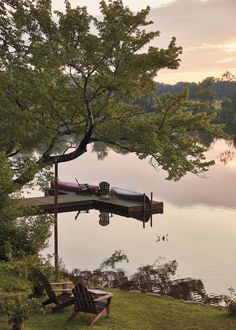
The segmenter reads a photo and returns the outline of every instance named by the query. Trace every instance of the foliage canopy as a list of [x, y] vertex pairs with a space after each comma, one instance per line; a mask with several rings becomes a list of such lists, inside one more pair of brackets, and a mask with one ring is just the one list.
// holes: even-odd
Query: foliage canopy
[[34, 178], [35, 174], [52, 163], [72, 160], [86, 152], [88, 144], [101, 141], [112, 147], [136, 153], [140, 158], [151, 157], [151, 162], [154, 166], [159, 165], [169, 173], [168, 179], [179, 180], [186, 172], [200, 173], [205, 171], [212, 162], [206, 162], [203, 154], [204, 148], [200, 146], [196, 132], [206, 131], [216, 135], [222, 135], [221, 128], [210, 123], [214, 115], [205, 113], [197, 114], [192, 112], [192, 108], [198, 104], [189, 103], [187, 92], [175, 95], [168, 95], [156, 101], [155, 112], [147, 113], [136, 101], [145, 95], [152, 95], [156, 84], [154, 80], [159, 70], [165, 68], [178, 69], [182, 48], [177, 46], [174, 36], [166, 49], [150, 46], [150, 42], [159, 35], [159, 31], [148, 32], [145, 28], [153, 23], [148, 21], [149, 7], [136, 13], [124, 6], [121, 0], [100, 2], [101, 19], [88, 14], [86, 7], [72, 8], [69, 1], [65, 0], [65, 12], [52, 12], [51, 0], [3, 0], [0, 5], [0, 104], [1, 108], [0, 121], [0, 147], [4, 151], [10, 167], [14, 172], [14, 182], [21, 186]]

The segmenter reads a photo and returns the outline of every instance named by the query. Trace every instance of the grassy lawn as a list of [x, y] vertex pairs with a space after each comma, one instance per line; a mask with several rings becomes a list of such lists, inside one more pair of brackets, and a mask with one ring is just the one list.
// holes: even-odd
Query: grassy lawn
[[[186, 303], [172, 299], [156, 297], [137, 293], [127, 293], [116, 290], [113, 290], [113, 296], [111, 306], [111, 314], [110, 319], [102, 318], [94, 325], [94, 329], [113, 329], [117, 330], [122, 329], [168, 329], [166, 330], [189, 329], [193, 330], [200, 329], [236, 329], [236, 318], [231, 317], [223, 310], [213, 307]], [[68, 322], [67, 319], [73, 313], [73, 308], [69, 307], [62, 312], [57, 314], [33, 315], [25, 323], [24, 329], [27, 330], [60, 330], [87, 329], [93, 316], [88, 314], [81, 314], [80, 317]], [[8, 284], [14, 282], [14, 288], [15, 292], [20, 286], [20, 280], [11, 274], [1, 272], [0, 266], [1, 293], [3, 294], [4, 290], [8, 288]], [[7, 322], [7, 316], [0, 313], [0, 329], [5, 330], [9, 329]], [[24, 282], [22, 294], [26, 294], [30, 287]]]
[[[170, 299], [155, 297], [142, 294], [130, 294], [113, 290], [114, 295], [112, 300], [111, 309], [111, 314], [110, 319], [102, 318], [94, 326], [95, 329], [138, 329], [142, 330], [151, 329], [193, 329], [236, 329], [236, 318], [232, 319], [223, 311], [213, 307], [188, 304]], [[52, 314], [45, 316], [40, 316], [34, 317], [26, 323], [26, 329], [38, 330], [43, 329], [61, 330], [87, 329], [91, 319], [94, 316], [87, 314], [83, 314], [78, 318], [76, 318], [68, 323], [67, 319], [72, 313], [72, 308], [67, 308], [64, 312], [57, 314]]]

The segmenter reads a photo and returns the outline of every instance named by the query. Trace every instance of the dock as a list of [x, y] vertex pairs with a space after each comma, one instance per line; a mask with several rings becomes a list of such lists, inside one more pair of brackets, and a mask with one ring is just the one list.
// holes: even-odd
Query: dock
[[[131, 201], [122, 199], [115, 197], [106, 198], [102, 198], [92, 194], [83, 195], [83, 194], [75, 195], [77, 194], [58, 194], [58, 212], [63, 212], [78, 211], [94, 209], [105, 212], [110, 212], [122, 216], [135, 218], [144, 221], [148, 221], [151, 214], [163, 213], [163, 202], [154, 201], [153, 200], [151, 204]], [[47, 213], [53, 213], [55, 209], [55, 200], [53, 195], [49, 196], [26, 198], [20, 200], [21, 205], [26, 208], [32, 208], [32, 212], [35, 214], [42, 212]]]

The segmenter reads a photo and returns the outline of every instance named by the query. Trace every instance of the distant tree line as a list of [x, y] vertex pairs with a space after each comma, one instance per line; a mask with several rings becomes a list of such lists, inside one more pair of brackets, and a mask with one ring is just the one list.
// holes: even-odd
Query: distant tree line
[[[194, 109], [194, 112], [200, 112], [207, 111], [208, 113], [212, 113], [216, 110], [219, 112], [214, 121], [216, 123], [225, 125], [225, 131], [232, 136], [233, 140], [236, 141], [236, 77], [227, 71], [221, 78], [209, 77], [198, 83], [190, 82], [179, 82], [173, 85], [162, 83], [157, 83], [155, 95], [160, 98], [164, 97], [168, 94], [176, 94], [181, 93], [185, 90], [188, 90], [189, 99], [193, 101], [199, 101], [205, 104]], [[138, 100], [138, 104], [144, 107], [147, 112], [153, 112], [156, 106], [153, 102], [153, 98], [149, 96], [146, 96]], [[208, 145], [206, 141], [211, 142], [213, 138], [208, 137], [205, 141]]]
[[220, 80], [213, 77], [209, 77], [198, 83], [190, 82], [179, 82], [173, 85], [162, 83], [158, 83], [157, 88], [157, 92], [156, 90], [157, 95], [161, 95], [167, 93], [178, 93], [183, 91], [186, 87], [189, 91], [189, 98], [193, 100], [209, 101], [210, 99], [217, 100], [222, 100], [227, 97], [229, 93], [232, 89], [236, 87], [236, 81], [230, 81]]

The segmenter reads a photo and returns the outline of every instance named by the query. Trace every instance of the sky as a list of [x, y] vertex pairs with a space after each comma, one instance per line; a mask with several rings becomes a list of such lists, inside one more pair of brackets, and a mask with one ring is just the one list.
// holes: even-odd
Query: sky
[[[235, 17], [236, 9], [236, 0], [123, 0], [123, 3], [128, 6], [135, 12], [149, 5], [151, 7], [150, 18], [154, 22], [148, 29], [160, 31], [160, 37], [156, 38], [152, 43], [153, 46], [166, 48], [172, 37], [175, 36], [177, 40], [177, 45], [183, 47], [183, 51], [180, 67], [176, 70], [163, 70], [159, 72], [156, 80], [160, 82], [169, 83], [173, 84], [179, 81], [186, 81], [199, 82], [208, 77], [221, 77], [227, 70], [236, 75], [236, 21]], [[89, 13], [93, 15], [99, 15], [99, 0], [71, 0], [71, 5], [87, 6]], [[62, 0], [53, 0], [54, 8], [62, 10], [64, 1]]]

